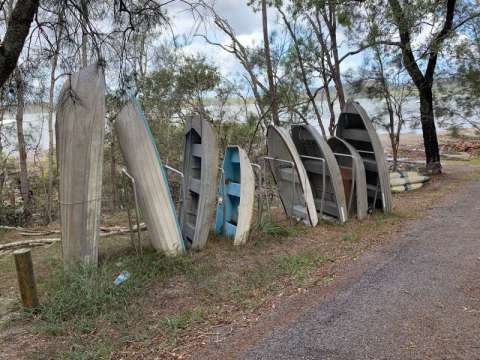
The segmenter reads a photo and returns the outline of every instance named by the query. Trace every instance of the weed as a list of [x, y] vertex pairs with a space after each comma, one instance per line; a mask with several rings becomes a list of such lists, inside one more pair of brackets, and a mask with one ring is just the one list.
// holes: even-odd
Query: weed
[[161, 325], [166, 331], [168, 339], [171, 344], [176, 344], [178, 335], [180, 331], [188, 329], [191, 326], [195, 324], [203, 321], [205, 317], [205, 313], [204, 309], [200, 307], [197, 307], [192, 310], [188, 310], [183, 312], [182, 313], [167, 317], [161, 321]]
[[101, 314], [120, 314], [128, 304], [130, 296], [140, 294], [148, 283], [154, 280], [164, 280], [178, 273], [187, 273], [194, 267], [190, 256], [174, 258], [161, 256], [152, 251], [147, 251], [141, 259], [131, 254], [122, 258], [122, 270], [128, 270], [132, 276], [120, 286], [114, 285], [113, 280], [119, 272], [118, 267], [112, 262], [103, 264], [97, 268], [92, 266], [81, 266], [64, 271], [60, 266], [45, 286], [46, 299], [40, 307], [40, 317], [39, 330], [52, 334], [61, 334], [70, 329], [78, 333], [90, 332], [94, 328], [97, 317]]
[[281, 257], [278, 262], [279, 266], [281, 272], [286, 275], [293, 276], [295, 279], [302, 280], [309, 276], [319, 265], [323, 263], [328, 261], [332, 261], [332, 258], [328, 256], [317, 254], [312, 252], [308, 252], [303, 254], [290, 255]]
[[273, 237], [285, 237], [294, 236], [298, 234], [298, 229], [294, 226], [286, 226], [276, 222], [271, 221], [267, 221], [258, 224], [257, 227], [258, 231], [259, 231], [265, 235]]
[[354, 233], [352, 233], [342, 234], [341, 239], [342, 241], [350, 243], [354, 243], [358, 241], [359, 239], [359, 238], [358, 234]]
[[394, 212], [390, 213], [377, 212], [373, 217], [377, 225], [380, 225], [390, 221], [391, 222], [400, 219], [402, 216], [399, 214]]
[[204, 310], [200, 307], [195, 308], [195, 309], [182, 312], [182, 313], [167, 317], [161, 321], [162, 326], [168, 331], [178, 332], [177, 331], [186, 329], [193, 324], [202, 321], [204, 318]]
[[63, 360], [101, 360], [105, 359], [106, 360], [111, 358], [111, 354], [113, 350], [112, 346], [103, 343], [86, 346], [87, 345], [78, 345], [74, 346], [70, 352], [64, 354], [56, 359]]
[[335, 276], [333, 275], [328, 275], [326, 276], [322, 279], [323, 284], [324, 283], [325, 284], [329, 284], [334, 281]]

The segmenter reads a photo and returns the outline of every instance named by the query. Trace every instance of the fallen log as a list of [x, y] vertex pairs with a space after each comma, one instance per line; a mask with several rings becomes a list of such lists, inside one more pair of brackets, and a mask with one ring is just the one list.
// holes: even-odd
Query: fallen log
[[19, 232], [19, 234], [26, 237], [41, 236], [46, 236], [56, 234], [60, 234], [60, 231], [58, 230], [50, 230], [52, 231], [47, 231], [29, 232]]
[[[55, 234], [59, 234], [62, 232], [59, 230], [39, 230], [29, 229], [21, 227], [5, 226], [0, 226], [0, 229], [6, 230], [10, 230], [19, 231], [19, 234], [26, 237], [41, 236], [46, 236]], [[128, 233], [129, 231], [128, 227], [120, 226], [114, 226], [110, 227], [100, 227], [100, 233], [102, 237], [105, 233], [109, 234], [111, 233], [116, 234], [115, 232], [123, 233], [126, 232]], [[140, 223], [140, 229], [143, 230], [147, 229], [145, 223]], [[136, 231], [136, 226], [134, 226], [132, 230]]]
[[51, 244], [60, 241], [60, 238], [48, 238], [46, 239], [40, 239], [28, 240], [18, 241], [10, 243], [0, 245], [0, 252], [6, 251], [9, 250], [14, 250], [25, 247], [27, 248], [39, 246], [43, 246]]
[[[42, 239], [38, 239], [26, 240], [18, 241], [0, 245], [0, 256], [7, 252], [21, 248], [29, 248], [33, 247], [49, 245], [61, 241], [61, 238], [46, 238]], [[100, 233], [100, 237], [108, 237], [120, 235], [125, 235], [130, 233], [130, 230], [127, 228], [123, 228], [123, 229]], [[147, 230], [146, 226], [143, 222], [140, 226], [140, 230], [143, 231]], [[137, 231], [137, 227], [135, 225], [131, 231]]]

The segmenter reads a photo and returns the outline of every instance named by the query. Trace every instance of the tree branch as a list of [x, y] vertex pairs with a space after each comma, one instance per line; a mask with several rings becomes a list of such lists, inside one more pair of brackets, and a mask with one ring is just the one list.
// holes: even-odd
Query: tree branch
[[15, 68], [19, 57], [23, 48], [26, 39], [29, 33], [29, 29], [39, 5], [39, 0], [23, 0], [17, 2], [8, 21], [5, 37], [0, 47], [0, 87], [3, 86]]

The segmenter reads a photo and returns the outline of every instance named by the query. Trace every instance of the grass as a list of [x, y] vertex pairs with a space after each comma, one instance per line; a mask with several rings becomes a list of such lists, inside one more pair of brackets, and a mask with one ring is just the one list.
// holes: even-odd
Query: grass
[[165, 318], [161, 321], [161, 325], [166, 331], [169, 343], [173, 345], [177, 344], [178, 335], [182, 330], [186, 330], [191, 326], [198, 323], [202, 322], [205, 318], [205, 310], [201, 307], [196, 307], [196, 308], [179, 313]]
[[265, 219], [256, 225], [256, 231], [261, 233], [266, 236], [271, 237], [285, 237], [298, 236], [303, 231], [303, 227], [297, 224], [291, 225], [293, 224], [283, 224], [278, 222], [271, 219]]
[[[219, 239], [209, 242], [203, 252], [192, 252], [186, 256], [173, 258], [160, 255], [153, 250], [145, 250], [143, 258], [138, 258], [129, 248], [128, 237], [104, 240], [101, 244], [104, 256], [98, 268], [80, 267], [63, 272], [59, 247], [33, 249], [34, 261], [41, 298], [41, 309], [31, 322], [42, 341], [38, 345], [39, 358], [74, 359], [108, 359], [114, 350], [125, 350], [125, 345], [133, 343], [142, 351], [154, 347], [162, 350], [182, 347], [182, 343], [194, 329], [226, 323], [234, 316], [265, 311], [263, 307], [276, 294], [294, 292], [300, 286], [307, 288], [314, 283], [329, 284], [335, 280], [334, 275], [327, 275], [322, 266], [339, 258], [359, 256], [372, 243], [387, 237], [405, 219], [413, 217], [455, 184], [451, 179], [447, 185], [420, 192], [403, 195], [394, 215], [384, 215], [377, 212], [360, 223], [354, 219], [341, 226], [329, 223], [313, 228], [273, 220], [265, 221], [255, 229], [248, 244], [242, 247], [233, 247], [231, 240]], [[14, 265], [5, 258], [0, 260], [0, 268], [9, 270], [0, 275], [0, 279], [9, 281], [8, 288], [15, 287]], [[112, 283], [117, 275], [124, 270], [130, 271], [131, 277], [119, 287]]]
[[[59, 265], [44, 287], [45, 299], [41, 305], [37, 327], [40, 331], [53, 335], [62, 335], [72, 330], [76, 333], [90, 333], [94, 328], [99, 314], [117, 314], [127, 307], [132, 296], [141, 294], [145, 287], [154, 280], [164, 280], [176, 274], [188, 272], [194, 266], [190, 256], [173, 258], [161, 256], [151, 250], [146, 252], [142, 258], [132, 255], [123, 256], [120, 262], [107, 262], [96, 268], [92, 266], [82, 266], [65, 271]], [[117, 275], [124, 270], [129, 271], [131, 275], [125, 282], [116, 287], [113, 282]]]
[[[97, 268], [90, 266], [82, 266], [64, 271], [60, 263], [56, 263], [57, 269], [43, 286], [44, 299], [37, 317], [34, 321], [35, 328], [38, 333], [50, 336], [61, 336], [74, 335], [78, 337], [98, 332], [100, 327], [106, 322], [117, 328], [125, 328], [132, 320], [133, 314], [129, 314], [129, 305], [144, 294], [145, 288], [153, 283], [164, 282], [176, 276], [181, 276], [194, 288], [200, 302], [206, 304], [172, 314], [158, 320], [169, 346], [176, 344], [179, 336], [193, 325], [204, 322], [211, 315], [222, 310], [216, 309], [209, 304], [235, 304], [246, 310], [252, 310], [261, 305], [265, 295], [283, 287], [282, 279], [288, 278], [293, 283], [302, 284], [323, 262], [332, 261], [332, 258], [311, 250], [301, 253], [268, 258], [264, 263], [247, 268], [237, 279], [234, 274], [223, 271], [210, 262], [194, 261], [191, 256], [173, 258], [160, 255], [153, 251], [146, 251], [142, 259], [130, 253], [103, 263]], [[96, 338], [96, 346], [89, 344], [81, 346], [65, 358], [72, 359], [104, 358], [98, 354], [114, 347], [107, 335], [98, 334]], [[131, 275], [125, 282], [117, 286], [112, 282], [123, 269], [129, 271]], [[147, 323], [143, 330], [135, 335], [129, 334], [129, 339], [135, 341], [149, 339]]]
[[347, 233], [340, 236], [342, 241], [350, 243], [354, 243], [358, 241], [359, 239], [359, 238], [358, 234], [354, 233]]
[[310, 251], [302, 254], [284, 256], [279, 259], [279, 267], [283, 274], [290, 276], [297, 280], [303, 280], [306, 278], [323, 263], [330, 261], [334, 261], [333, 258]]
[[476, 159], [469, 160], [467, 163], [472, 166], [480, 166], [480, 158], [474, 158]]

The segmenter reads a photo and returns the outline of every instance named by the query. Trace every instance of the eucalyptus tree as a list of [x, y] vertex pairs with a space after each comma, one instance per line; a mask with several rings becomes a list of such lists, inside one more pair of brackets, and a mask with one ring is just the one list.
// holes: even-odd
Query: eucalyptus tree
[[13, 4], [13, 0], [1, 2], [1, 11], [5, 10], [5, 7], [11, 7], [10, 15], [4, 16], [3, 20], [5, 31], [3, 38], [0, 45], [0, 86], [4, 85], [16, 67], [18, 59], [22, 51], [25, 41], [29, 35], [31, 24], [38, 9], [40, 0], [21, 0]]
[[[440, 119], [440, 123], [445, 127], [454, 127], [465, 126], [473, 128], [480, 132], [480, 17], [476, 17], [469, 22], [459, 31], [455, 40], [449, 49], [449, 66], [442, 69], [439, 75], [440, 79], [438, 86], [441, 95], [436, 98], [435, 105], [436, 114]], [[465, 14], [471, 13], [471, 9], [466, 9]], [[455, 79], [452, 83], [451, 79]]]
[[419, 111], [424, 143], [427, 170], [433, 173], [441, 173], [441, 164], [434, 112], [434, 83], [437, 66], [448, 42], [460, 28], [479, 15], [477, 6], [473, 2], [470, 6], [477, 9], [471, 13], [465, 13], [463, 7], [461, 12], [458, 0], [402, 2], [398, 0], [388, 0], [384, 1], [371, 1], [366, 4], [370, 12], [370, 16], [376, 19], [374, 27], [370, 31], [369, 36], [401, 49], [403, 63], [417, 90], [420, 101]]

